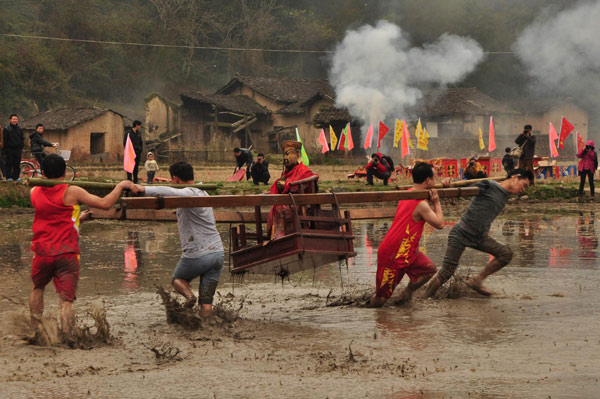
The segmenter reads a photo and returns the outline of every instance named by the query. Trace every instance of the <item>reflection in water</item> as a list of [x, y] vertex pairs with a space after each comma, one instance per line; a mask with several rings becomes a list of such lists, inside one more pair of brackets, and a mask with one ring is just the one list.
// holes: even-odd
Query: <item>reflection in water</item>
[[585, 217], [583, 211], [580, 211], [577, 223], [577, 235], [579, 243], [579, 257], [585, 259], [596, 259], [596, 250], [598, 247], [598, 239], [596, 235], [594, 222], [595, 216], [594, 211], [590, 212], [589, 216]]
[[127, 239], [124, 254], [124, 273], [123, 284], [125, 288], [136, 289], [138, 288], [138, 276], [139, 268], [143, 267], [142, 253], [139, 240], [139, 233], [136, 231], [127, 231]]

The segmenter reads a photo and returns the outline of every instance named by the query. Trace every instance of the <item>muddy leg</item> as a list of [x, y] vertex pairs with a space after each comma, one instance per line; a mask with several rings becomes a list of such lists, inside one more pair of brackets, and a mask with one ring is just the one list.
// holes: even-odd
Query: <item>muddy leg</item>
[[381, 307], [386, 303], [387, 299], [384, 297], [379, 297], [375, 295], [372, 296], [369, 303], [369, 307], [373, 308], [377, 308]]
[[501, 269], [511, 261], [513, 256], [512, 250], [507, 246], [499, 243], [490, 237], [486, 237], [481, 243], [477, 249], [490, 254], [494, 256], [494, 257], [478, 275], [467, 281], [467, 286], [485, 296], [490, 296], [491, 293], [482, 287], [482, 281], [490, 275]]
[[74, 324], [74, 314], [73, 303], [72, 301], [68, 301], [61, 299], [60, 302], [60, 311], [61, 327], [63, 331], [67, 336], [67, 337], [71, 337], [73, 324]]
[[402, 292], [396, 301], [396, 305], [410, 300], [414, 292], [428, 282], [435, 273], [429, 273], [421, 276], [415, 281], [410, 281], [407, 286]]
[[185, 303], [185, 307], [190, 307], [190, 308], [194, 306], [196, 302], [196, 297], [193, 293], [191, 289], [190, 284], [188, 281], [181, 279], [177, 278], [172, 280], [172, 285], [176, 291], [182, 295], [187, 299]]
[[213, 308], [212, 304], [218, 281], [210, 280], [205, 277], [206, 282], [201, 280], [199, 291], [200, 315], [203, 317], [209, 317], [213, 315]]
[[31, 325], [34, 330], [42, 319], [44, 307], [44, 289], [37, 289], [34, 287], [31, 292], [29, 300], [30, 313], [31, 317]]

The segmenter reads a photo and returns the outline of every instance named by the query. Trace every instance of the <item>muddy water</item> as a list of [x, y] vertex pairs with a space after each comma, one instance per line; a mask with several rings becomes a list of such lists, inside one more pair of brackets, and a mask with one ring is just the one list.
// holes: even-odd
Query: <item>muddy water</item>
[[[343, 265], [332, 265], [293, 276], [285, 282], [268, 276], [246, 276], [241, 282], [224, 273], [218, 292], [247, 296], [243, 317], [250, 320], [284, 323], [300, 334], [307, 327], [307, 340], [297, 339], [292, 344], [322, 358], [342, 345], [345, 352], [350, 342], [359, 362], [365, 369], [357, 369], [350, 382], [334, 384], [318, 373], [304, 376], [305, 383], [287, 381], [300, 386], [310, 382], [317, 397], [361, 397], [417, 398], [462, 397], [489, 398], [523, 398], [527, 397], [591, 398], [600, 396], [600, 264], [594, 211], [583, 210], [561, 214], [513, 212], [493, 223], [491, 235], [510, 245], [514, 252], [513, 262], [486, 284], [496, 294], [490, 300], [466, 291], [457, 299], [415, 299], [409, 304], [375, 310], [352, 307], [340, 308], [325, 307], [326, 297], [369, 288], [375, 280], [377, 248], [389, 226], [389, 221], [354, 223], [358, 256]], [[81, 279], [78, 294], [80, 298], [105, 299], [110, 305], [114, 325], [128, 324], [119, 319], [135, 309], [138, 315], [132, 323], [151, 324], [152, 329], [163, 328], [160, 309], [148, 307], [159, 304], [154, 294], [156, 284], [169, 285], [171, 272], [180, 254], [176, 224], [95, 221], [82, 227]], [[3, 221], [0, 243], [1, 268], [5, 278], [0, 281], [0, 292], [25, 302], [30, 286], [28, 275], [31, 259], [30, 246], [30, 215]], [[445, 249], [449, 226], [440, 231], [426, 230], [421, 242], [423, 251], [439, 266]], [[488, 256], [468, 249], [461, 260], [460, 272], [476, 272], [488, 260]], [[123, 388], [121, 380], [112, 378], [113, 389], [97, 388], [101, 397], [117, 397]], [[405, 364], [411, 371], [408, 377], [382, 371], [390, 365]], [[19, 386], [2, 379], [0, 364], [0, 389], [4, 386], [17, 395]], [[0, 300], [0, 313], [14, 310], [15, 304]], [[264, 392], [246, 387], [244, 397], [263, 396]], [[317, 371], [311, 361], [296, 357], [284, 364], [309, 362], [308, 368]], [[185, 380], [188, 369], [168, 369]], [[129, 387], [133, 396], [148, 381]], [[61, 390], [48, 387], [46, 394], [60, 396]], [[73, 380], [72, 394], [82, 391]], [[47, 294], [47, 303], [55, 300], [54, 292]], [[158, 382], [164, 376], [159, 369], [155, 377]], [[265, 380], [269, 382], [271, 373], [263, 370]], [[131, 334], [127, 328], [120, 326], [124, 334]], [[281, 376], [270, 382], [281, 384]], [[348, 378], [342, 369], [340, 379]], [[354, 390], [343, 394], [354, 383]], [[268, 332], [265, 341], [273, 341]]]

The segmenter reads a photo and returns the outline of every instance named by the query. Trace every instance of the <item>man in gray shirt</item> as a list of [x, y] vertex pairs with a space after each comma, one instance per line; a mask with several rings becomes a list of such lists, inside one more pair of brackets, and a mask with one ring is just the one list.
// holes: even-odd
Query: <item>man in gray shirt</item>
[[512, 259], [513, 253], [509, 247], [498, 242], [489, 236], [490, 225], [503, 210], [510, 194], [520, 195], [533, 181], [533, 174], [529, 171], [522, 169], [516, 169], [511, 172], [508, 178], [500, 183], [492, 180], [484, 180], [473, 185], [479, 188], [479, 194], [472, 199], [467, 210], [460, 220], [451, 230], [448, 237], [448, 245], [441, 269], [432, 280], [427, 289], [427, 295], [432, 296], [442, 284], [446, 282], [454, 274], [461, 256], [467, 246], [490, 254], [494, 257], [478, 275], [467, 282], [468, 286], [483, 295], [488, 296], [492, 294], [482, 287], [482, 282], [485, 278], [499, 270], [509, 263]]
[[[179, 235], [182, 249], [182, 254], [173, 274], [172, 279], [172, 284], [176, 291], [186, 297], [186, 306], [192, 308], [198, 300], [200, 305], [201, 315], [207, 317], [212, 315], [212, 303], [224, 262], [224, 250], [221, 238], [216, 228], [215, 219], [212, 208], [206, 207], [198, 207], [194, 208], [177, 208], [177, 215]], [[197, 188], [189, 187], [179, 189], [170, 187], [134, 185], [131, 190], [134, 193], [142, 193], [153, 196], [208, 196], [206, 192]], [[194, 174], [193, 167], [187, 162], [178, 162], [170, 166], [170, 172], [173, 184], [194, 185]], [[190, 283], [195, 277], [200, 277], [199, 298], [197, 299], [191, 288]]]

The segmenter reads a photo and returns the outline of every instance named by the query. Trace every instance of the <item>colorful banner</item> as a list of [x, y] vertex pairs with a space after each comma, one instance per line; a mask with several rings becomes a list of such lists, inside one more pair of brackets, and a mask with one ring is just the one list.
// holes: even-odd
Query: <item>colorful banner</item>
[[560, 133], [559, 142], [559, 147], [564, 150], [564, 141], [574, 129], [574, 126], [564, 117], [562, 117], [561, 129]]
[[322, 153], [326, 153], [329, 151], [329, 147], [327, 142], [325, 134], [324, 129], [321, 129], [320, 134], [318, 141], [321, 145], [322, 147]]
[[395, 123], [394, 138], [394, 142], [393, 147], [398, 149], [398, 145], [402, 137], [402, 131], [403, 127], [402, 123], [403, 122], [398, 119], [396, 119]]
[[302, 142], [301, 153], [301, 160], [304, 165], [309, 166], [309, 159], [306, 152], [305, 148], [303, 144], [297, 128], [296, 127], [297, 142], [298, 140], [301, 144]]
[[370, 124], [365, 141], [364, 145], [364, 149], [367, 149], [371, 147], [372, 146], [373, 130], [373, 126], [374, 125]]
[[495, 138], [495, 134], [493, 122], [493, 118], [494, 117], [490, 116], [489, 134], [489, 138], [488, 147], [489, 145], [488, 152], [490, 152], [490, 153], [496, 149]]
[[127, 136], [124, 152], [123, 167], [125, 171], [132, 174], [135, 166], [135, 161], [136, 155], [129, 134]]
[[549, 155], [552, 157], [558, 157], [558, 152], [556, 146], [555, 140], [559, 138], [557, 133], [552, 123], [550, 121], [549, 126], [549, 146], [551, 154]]
[[333, 151], [337, 148], [336, 147], [338, 140], [335, 134], [332, 126], [330, 124], [330, 135], [331, 151]]
[[485, 144], [483, 140], [482, 134], [482, 130], [483, 129], [479, 128], [479, 146], [480, 150], [486, 149], [485, 148]]
[[377, 148], [380, 148], [381, 146], [381, 141], [385, 136], [388, 133], [389, 129], [381, 120], [379, 123], [378, 142]]

